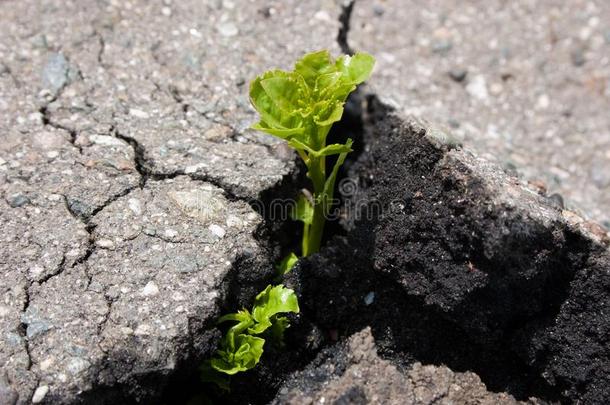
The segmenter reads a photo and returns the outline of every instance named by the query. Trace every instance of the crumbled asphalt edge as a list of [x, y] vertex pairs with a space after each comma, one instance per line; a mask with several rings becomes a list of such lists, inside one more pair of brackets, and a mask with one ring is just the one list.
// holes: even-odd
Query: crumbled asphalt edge
[[[383, 358], [405, 367], [417, 360], [427, 364], [446, 365], [455, 371], [474, 371], [492, 392], [507, 392], [524, 401], [532, 395], [552, 402], [579, 403], [606, 403], [609, 397], [608, 355], [603, 336], [610, 323], [608, 299], [610, 256], [606, 245], [598, 244], [558, 219], [546, 225], [517, 211], [504, 218], [502, 208], [486, 210], [492, 191], [459, 160], [447, 166], [443, 163], [453, 146], [437, 144], [425, 130], [392, 113], [391, 108], [370, 96], [365, 120], [369, 133], [365, 135], [369, 149], [350, 176], [361, 181], [361, 193], [352, 197], [352, 202], [390, 201], [421, 189], [425, 195], [407, 199], [422, 201], [406, 211], [409, 215], [388, 211], [383, 227], [379, 228], [373, 223], [352, 224], [347, 236], [334, 239], [320, 253], [302, 261], [289, 276], [288, 284], [300, 293], [302, 310], [324, 330], [336, 329], [341, 337], [349, 336], [367, 326], [372, 326]], [[448, 262], [447, 270], [431, 276], [442, 285], [438, 290], [426, 291], [425, 284], [405, 277], [417, 276], [421, 270], [400, 261], [400, 254], [431, 271], [439, 259]], [[511, 260], [532, 260], [532, 275], [511, 272]], [[426, 249], [420, 255], [417, 248], [408, 249], [402, 246], [422, 231]], [[482, 271], [471, 274], [487, 274], [488, 282], [470, 276], [463, 263], [471, 261]], [[505, 226], [509, 226], [505, 248], [501, 243], [486, 241]], [[464, 232], [443, 232], [452, 222], [474, 236], [456, 240]], [[361, 300], [371, 291], [377, 291], [374, 306], [364, 307]], [[402, 141], [396, 139], [403, 131], [412, 134]], [[470, 207], [462, 220], [451, 220], [461, 217], [463, 206]], [[455, 188], [463, 177], [469, 179], [468, 184]], [[436, 201], [445, 211], [436, 212]], [[458, 283], [444, 284], [457, 276]], [[401, 141], [410, 146], [401, 150]], [[463, 300], [461, 287], [467, 289]], [[380, 163], [379, 156], [389, 156]]]

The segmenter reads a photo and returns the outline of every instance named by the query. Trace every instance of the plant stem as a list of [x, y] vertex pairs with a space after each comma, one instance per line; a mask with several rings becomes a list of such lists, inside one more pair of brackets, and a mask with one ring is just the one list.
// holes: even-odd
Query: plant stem
[[310, 161], [309, 170], [309, 174], [314, 187], [314, 210], [312, 222], [308, 230], [304, 235], [303, 252], [303, 256], [307, 256], [314, 253], [318, 252], [321, 244], [322, 236], [326, 217], [325, 209], [325, 205], [324, 187], [326, 179], [325, 174], [325, 157], [321, 157], [317, 158], [312, 156]]

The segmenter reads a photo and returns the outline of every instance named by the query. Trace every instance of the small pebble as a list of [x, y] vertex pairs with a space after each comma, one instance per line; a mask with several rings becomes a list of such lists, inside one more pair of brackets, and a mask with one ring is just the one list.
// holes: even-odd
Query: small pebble
[[151, 281], [146, 284], [146, 286], [142, 289], [141, 294], [145, 296], [153, 296], [158, 294], [159, 293], [159, 289], [155, 283]]
[[42, 79], [43, 85], [46, 89], [50, 89], [55, 92], [56, 92], [63, 88], [68, 82], [68, 76], [69, 64], [63, 54], [59, 53], [55, 53], [50, 55], [44, 68], [42, 74]]
[[225, 236], [226, 232], [223, 228], [215, 224], [211, 224], [208, 228], [213, 234], [220, 238], [222, 238]]
[[113, 241], [108, 239], [100, 239], [95, 242], [95, 245], [101, 248], [105, 249], [109, 249], [111, 250], [115, 248], [115, 245]]
[[433, 41], [431, 46], [432, 48], [432, 52], [438, 54], [443, 54], [443, 55], [447, 53], [452, 49], [453, 45], [453, 43], [449, 40], [436, 40], [434, 41]]
[[467, 75], [467, 70], [462, 68], [455, 68], [451, 70], [450, 70], [449, 74], [450, 78], [456, 82], [463, 82]]
[[137, 109], [129, 109], [129, 114], [135, 117], [145, 119], [149, 118], [149, 114], [141, 110]]
[[547, 199], [551, 205], [555, 206], [555, 207], [560, 209], [564, 209], [564, 202], [563, 198], [560, 194], [556, 193], [554, 193], [547, 197]]
[[128, 205], [130, 209], [134, 214], [139, 215], [142, 213], [142, 208], [141, 204], [139, 200], [135, 198], [130, 198], [128, 201]]
[[486, 81], [483, 75], [476, 75], [472, 80], [466, 87], [466, 91], [474, 98], [483, 101], [487, 100], [489, 97], [489, 93], [488, 93]]
[[7, 199], [8, 204], [13, 208], [18, 208], [30, 203], [31, 202], [27, 196], [20, 194], [14, 194]]
[[573, 49], [570, 55], [571, 55], [572, 62], [575, 66], [579, 67], [585, 64], [584, 48], [580, 47], [576, 47], [578, 48]]
[[172, 239], [178, 236], [178, 232], [176, 230], [170, 229], [166, 229], [164, 233], [164, 235], [168, 238]]
[[365, 305], [369, 306], [370, 305], [374, 302], [375, 297], [375, 293], [372, 291], [371, 291], [364, 297], [364, 301]]
[[550, 99], [548, 95], [547, 94], [543, 94], [538, 97], [538, 98], [536, 106], [540, 109], [546, 109], [549, 107], [550, 103]]
[[44, 385], [40, 386], [36, 389], [32, 398], [32, 403], [36, 404], [42, 402], [49, 391], [49, 387], [47, 385]]
[[237, 26], [231, 22], [222, 22], [224, 23], [220, 23], [217, 27], [218, 32], [223, 36], [227, 37], [231, 37], [236, 35], [240, 32], [239, 31]]

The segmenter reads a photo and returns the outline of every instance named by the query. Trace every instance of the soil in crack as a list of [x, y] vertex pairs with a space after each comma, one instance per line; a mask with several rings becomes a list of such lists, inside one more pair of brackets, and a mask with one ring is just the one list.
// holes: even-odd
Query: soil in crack
[[[549, 401], [574, 402], [586, 397], [598, 401], [608, 398], [604, 374], [603, 335], [595, 331], [608, 329], [607, 301], [600, 294], [610, 283], [604, 272], [609, 266], [608, 255], [597, 256], [603, 249], [559, 222], [544, 224], [511, 207], [495, 204], [494, 191], [487, 189], [484, 181], [457, 159], [448, 158], [448, 149], [436, 146], [423, 131], [402, 121], [373, 99], [365, 128], [366, 151], [351, 168], [349, 177], [357, 187], [345, 204], [348, 231], [345, 236], [335, 237], [320, 254], [302, 261], [289, 278], [289, 284], [298, 291], [303, 314], [325, 334], [346, 337], [370, 325], [382, 355], [404, 366], [418, 360], [426, 364], [444, 364], [456, 371], [472, 371], [478, 374], [490, 390], [510, 393], [520, 400], [533, 396]], [[602, 285], [585, 300], [597, 303], [582, 313], [563, 310], [584, 288], [580, 284], [588, 277], [595, 277]], [[581, 326], [584, 318], [592, 327]], [[588, 357], [587, 363], [573, 359]]]

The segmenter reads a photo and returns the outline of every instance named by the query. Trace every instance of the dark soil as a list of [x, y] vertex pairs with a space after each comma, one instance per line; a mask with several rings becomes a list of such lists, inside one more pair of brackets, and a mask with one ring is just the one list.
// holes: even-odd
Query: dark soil
[[[292, 321], [285, 350], [267, 348], [260, 366], [233, 379], [231, 396], [215, 397], [219, 403], [268, 403], [291, 373], [304, 367], [329, 345], [370, 325], [382, 356], [404, 366], [416, 361], [426, 364], [444, 364], [456, 371], [474, 371], [492, 391], [507, 391], [519, 400], [534, 396], [550, 402], [600, 404], [610, 402], [610, 262], [608, 251], [567, 228], [563, 222], [543, 224], [512, 207], [494, 204], [494, 191], [459, 161], [445, 158], [447, 150], [434, 145], [421, 130], [412, 128], [374, 100], [370, 100], [362, 137], [364, 146], [346, 174], [358, 188], [344, 199], [344, 231], [329, 226], [335, 234], [320, 254], [302, 260], [284, 282], [297, 291], [302, 313]], [[237, 272], [248, 272], [232, 285], [236, 305], [249, 306], [253, 290], [237, 292], [243, 278], [265, 280], [269, 278], [241, 265]], [[374, 300], [368, 306], [364, 299], [374, 293]]]

